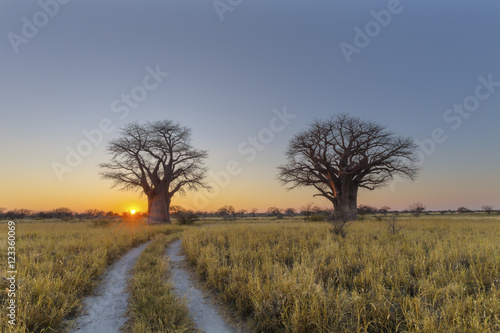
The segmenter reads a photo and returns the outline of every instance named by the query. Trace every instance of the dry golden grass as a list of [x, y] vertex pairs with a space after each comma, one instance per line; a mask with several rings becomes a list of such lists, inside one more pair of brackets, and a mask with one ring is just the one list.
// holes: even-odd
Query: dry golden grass
[[[178, 226], [144, 226], [137, 223], [116, 223], [64, 222], [38, 223], [19, 221], [16, 224], [16, 246], [18, 279], [17, 302], [17, 324], [14, 328], [6, 323], [6, 303], [8, 299], [5, 282], [3, 278], [0, 293], [0, 332], [49, 332], [62, 330], [61, 323], [63, 319], [77, 311], [83, 297], [91, 292], [98, 281], [99, 276], [106, 270], [107, 266], [117, 259], [129, 249], [148, 240], [154, 235], [160, 233], [168, 234], [180, 231]], [[7, 225], [3, 222], [0, 226], [0, 242], [1, 246], [0, 259], [2, 270], [0, 274], [5, 278], [7, 269]]]
[[181, 333], [190, 332], [194, 332], [194, 325], [189, 315], [189, 311], [185, 303], [174, 294], [172, 285], [166, 279], [168, 268], [168, 264], [166, 256], [166, 247], [173, 241], [179, 238], [180, 234], [173, 234], [169, 235], [160, 235], [143, 251], [134, 267], [130, 288], [131, 294], [129, 301], [129, 308], [130, 320], [128, 324], [128, 331], [135, 333], [174, 332]]
[[349, 229], [345, 239], [331, 235], [328, 224], [296, 223], [269, 225], [229, 225], [192, 229], [184, 234], [184, 250], [197, 271], [211, 287], [218, 289], [225, 300], [236, 307], [241, 314], [253, 319], [256, 331], [263, 332], [473, 332], [500, 332], [500, 221], [496, 218], [466, 218], [422, 217], [418, 219], [408, 217], [399, 223], [405, 228], [395, 235], [390, 234], [383, 222], [370, 221], [356, 222]]

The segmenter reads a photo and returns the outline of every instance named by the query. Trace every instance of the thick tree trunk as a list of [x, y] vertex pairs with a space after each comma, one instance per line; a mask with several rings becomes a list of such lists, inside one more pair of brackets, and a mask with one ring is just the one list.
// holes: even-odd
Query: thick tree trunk
[[[170, 206], [170, 200], [171, 198], [167, 196], [165, 189], [164, 191], [164, 186], [159, 186], [156, 190], [152, 197], [150, 207], [149, 215], [147, 224], [158, 224], [171, 223], [170, 218], [169, 210]], [[148, 206], [150, 201], [148, 197]]]
[[151, 213], [151, 209], [154, 196], [155, 195], [149, 194], [148, 195], [148, 217]]
[[341, 190], [337, 192], [337, 195], [334, 202], [334, 208], [337, 213], [341, 214], [347, 221], [356, 220], [357, 218], [357, 203], [358, 185], [350, 181], [342, 182]]

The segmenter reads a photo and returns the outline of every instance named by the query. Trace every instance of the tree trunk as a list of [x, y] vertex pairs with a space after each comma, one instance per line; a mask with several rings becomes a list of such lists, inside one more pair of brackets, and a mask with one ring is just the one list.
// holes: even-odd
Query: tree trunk
[[347, 221], [356, 220], [357, 218], [357, 203], [358, 185], [351, 181], [342, 182], [341, 190], [337, 192], [337, 196], [335, 197], [334, 206], [335, 211], [341, 214]]
[[148, 217], [151, 213], [151, 209], [154, 196], [154, 194], [149, 194], [147, 195], [148, 199]]
[[167, 196], [164, 185], [157, 186], [158, 187], [153, 195], [151, 202], [148, 220], [147, 224], [158, 224], [171, 223], [169, 211], [170, 201], [171, 198]]

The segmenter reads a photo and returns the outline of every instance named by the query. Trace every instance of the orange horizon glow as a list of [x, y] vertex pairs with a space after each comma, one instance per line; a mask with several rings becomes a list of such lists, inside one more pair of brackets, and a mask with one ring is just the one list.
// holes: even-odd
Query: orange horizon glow
[[[109, 182], [103, 181], [97, 177], [98, 170], [94, 168], [81, 168], [61, 183], [55, 181], [48, 176], [32, 175], [16, 176], [17, 169], [11, 172], [15, 175], [4, 180], [2, 192], [0, 196], [0, 207], [10, 210], [17, 209], [28, 209], [34, 211], [47, 211], [63, 207], [79, 213], [89, 209], [98, 209], [106, 212], [110, 211], [120, 214], [131, 211], [132, 207], [137, 212], [147, 212], [147, 198], [139, 192], [126, 192], [110, 188]], [[249, 177], [236, 177], [224, 188], [214, 186], [214, 190], [208, 194], [202, 192], [190, 192], [184, 197], [177, 195], [173, 196], [172, 204], [195, 211], [213, 212], [226, 205], [231, 205], [237, 210], [251, 210], [255, 208], [259, 212], [265, 212], [268, 208], [273, 206], [283, 209], [291, 207], [298, 210], [307, 203], [311, 202], [322, 208], [331, 208], [330, 203], [324, 198], [314, 198], [315, 190], [304, 188], [289, 191], [277, 184], [272, 175], [262, 173], [255, 175], [249, 171]], [[398, 184], [394, 190], [387, 188], [374, 191], [360, 191], [357, 205], [364, 204], [376, 207], [388, 206], [395, 210], [402, 210], [407, 208], [410, 203], [421, 201], [429, 210], [454, 209], [462, 205], [470, 209], [479, 209], [484, 203], [497, 207], [495, 200], [472, 199], [460, 189], [462, 185], [458, 183], [445, 187], [434, 187], [444, 175], [436, 174], [423, 179], [416, 183], [407, 182]], [[26, 183], [37, 183], [36, 187], [27, 192], [19, 190], [19, 179], [25, 179]], [[495, 186], [480, 189], [485, 197], [496, 198]]]

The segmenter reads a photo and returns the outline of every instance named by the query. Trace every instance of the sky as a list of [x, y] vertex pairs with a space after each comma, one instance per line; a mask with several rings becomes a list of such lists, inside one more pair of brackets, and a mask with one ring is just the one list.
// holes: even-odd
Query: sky
[[[419, 200], [432, 210], [466, 208], [479, 209], [483, 204], [500, 208], [500, 130], [500, 26], [498, 1], [421, 0], [357, 1], [254, 0], [96, 1], [43, 0], [33, 1], [5, 0], [0, 3], [0, 130], [1, 174], [0, 207], [46, 210], [64, 206], [77, 211], [93, 208], [122, 212], [130, 209], [147, 210], [146, 199], [137, 192], [122, 192], [111, 188], [111, 182], [100, 178], [98, 164], [109, 160], [105, 146], [125, 123], [170, 119], [192, 128], [193, 146], [210, 151], [207, 163], [213, 193], [191, 192], [185, 197], [174, 197], [173, 203], [196, 210], [215, 210], [224, 205], [232, 205], [237, 209], [298, 208], [309, 201], [328, 208], [328, 201], [306, 188], [289, 191], [278, 183], [276, 167], [285, 162], [284, 154], [290, 139], [315, 119], [324, 119], [342, 112], [376, 122], [401, 135], [413, 137], [420, 146], [420, 174], [414, 182], [397, 180], [382, 190], [359, 192], [358, 203], [402, 209]], [[251, 151], [250, 137], [260, 137], [261, 150]], [[228, 173], [227, 164], [237, 165], [236, 172]]]

